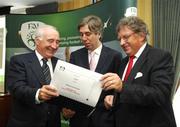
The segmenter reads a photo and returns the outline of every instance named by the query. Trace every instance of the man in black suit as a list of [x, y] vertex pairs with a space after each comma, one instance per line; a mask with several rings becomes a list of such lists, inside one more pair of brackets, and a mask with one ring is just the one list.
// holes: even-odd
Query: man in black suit
[[[78, 24], [78, 29], [80, 33], [80, 37], [82, 41], [82, 42], [85, 47], [76, 51], [71, 53], [70, 61], [71, 63], [91, 70], [100, 73], [104, 74], [108, 72], [112, 72], [116, 73], [119, 69], [119, 67], [121, 60], [121, 53], [104, 46], [101, 42], [103, 28], [103, 24], [100, 18], [94, 15], [90, 15], [84, 18], [83, 18], [79, 25]], [[114, 127], [114, 120], [113, 115], [111, 110], [106, 110], [104, 106], [104, 98], [106, 94], [103, 90], [98, 103], [95, 110], [94, 111], [91, 115], [87, 116], [83, 114], [83, 111], [80, 112], [76, 111], [72, 111], [71, 109], [65, 108], [63, 109], [63, 113], [66, 118], [70, 118], [70, 127]], [[94, 65], [95, 66], [91, 67], [92, 61], [91, 54], [95, 54], [93, 59], [95, 59], [93, 63]]]
[[[118, 38], [121, 46], [127, 55], [122, 61], [120, 72], [120, 77], [116, 74], [112, 73], [108, 73], [103, 76], [102, 81], [103, 82], [102, 87], [106, 90], [113, 89], [118, 92], [114, 96], [115, 101], [114, 106], [116, 123], [116, 127], [176, 127], [173, 111], [171, 103], [171, 91], [173, 84], [174, 76], [173, 63], [173, 59], [171, 55], [166, 51], [152, 47], [147, 43], [148, 39], [148, 30], [146, 25], [143, 20], [135, 16], [132, 16], [121, 19], [117, 27]], [[113, 96], [108, 95], [105, 99], [105, 106], [108, 108], [114, 104], [112, 104]], [[127, 78], [126, 74], [131, 62], [132, 68]], [[132, 57], [132, 61], [128, 60]]]
[[53, 27], [48, 25], [38, 28], [35, 35], [35, 43], [36, 47], [35, 52], [31, 53], [13, 56], [10, 61], [9, 70], [7, 76], [7, 81], [8, 89], [12, 97], [12, 113], [8, 122], [7, 127], [60, 127], [60, 108], [54, 105], [48, 103], [46, 102], [55, 97], [59, 96], [57, 91], [48, 84], [50, 80], [46, 79], [45, 74], [42, 69], [43, 63], [44, 65], [42, 58], [47, 59], [48, 71], [48, 75], [51, 80], [50, 75], [52, 75], [55, 66], [58, 58], [53, 57], [59, 46], [59, 34], [57, 30]]

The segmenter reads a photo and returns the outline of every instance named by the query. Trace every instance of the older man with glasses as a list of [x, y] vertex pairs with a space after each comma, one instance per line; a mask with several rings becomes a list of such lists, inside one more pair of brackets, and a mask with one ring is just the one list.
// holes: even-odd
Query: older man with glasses
[[176, 127], [171, 101], [171, 92], [173, 84], [174, 78], [173, 59], [170, 53], [166, 51], [159, 49], [151, 47], [148, 43], [148, 30], [146, 25], [144, 21], [137, 17], [132, 16], [121, 19], [117, 26], [117, 32], [119, 41], [121, 46], [127, 55], [127, 57], [122, 60], [121, 68], [119, 74], [109, 73], [105, 74], [102, 78], [102, 88], [105, 90], [115, 90], [117, 94], [106, 96], [104, 103], [107, 109], [114, 105], [115, 119], [116, 127]]

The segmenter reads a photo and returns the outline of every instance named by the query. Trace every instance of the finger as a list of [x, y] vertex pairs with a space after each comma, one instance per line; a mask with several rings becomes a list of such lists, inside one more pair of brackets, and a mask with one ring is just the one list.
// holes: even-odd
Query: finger
[[119, 76], [117, 74], [113, 73], [107, 73], [101, 77], [101, 80], [104, 84], [108, 82], [109, 81], [111, 81], [117, 79]]
[[44, 100], [50, 100], [51, 98], [51, 96], [44, 95], [44, 97], [43, 95]]
[[106, 108], [106, 109], [110, 109], [112, 107], [111, 104], [111, 97], [107, 96], [106, 96], [104, 100], [104, 104]]
[[59, 94], [57, 90], [55, 88], [48, 85], [47, 85], [43, 87], [45, 89], [43, 89], [45, 94], [48, 94], [46, 95], [54, 97], [59, 96]]
[[64, 109], [63, 114], [66, 118], [72, 118], [74, 116], [75, 112], [69, 109], [66, 109], [66, 112]]
[[111, 80], [111, 79], [107, 81], [103, 84], [102, 83], [102, 88], [106, 90], [107, 90], [108, 87], [108, 90], [110, 86], [110, 89], [113, 84], [114, 84], [114, 80]]
[[109, 97], [108, 95], [107, 102], [111, 107], [112, 105], [114, 96], [110, 95]]
[[107, 90], [105, 91], [110, 90], [117, 88], [116, 87], [116, 86], [111, 83], [108, 83], [108, 85], [105, 85], [104, 90]]
[[107, 73], [105, 74], [101, 77], [101, 81], [107, 78], [112, 76], [114, 74], [112, 73]]
[[59, 94], [46, 90], [48, 89], [42, 88], [41, 88], [39, 93], [40, 97], [40, 99], [44, 100], [48, 100], [52, 98], [53, 97], [55, 97]]
[[58, 92], [54, 91], [46, 91], [46, 95], [50, 97], [55, 97], [59, 96]]
[[39, 95], [39, 99], [42, 100], [49, 100], [51, 98], [44, 93], [45, 92], [40, 92]]
[[115, 90], [119, 88], [120, 87], [119, 83], [114, 80], [113, 80], [109, 82], [104, 85], [103, 89], [107, 91], [108, 90], [110, 90], [115, 89]]
[[54, 86], [48, 85], [44, 85], [46, 86], [43, 86], [46, 90], [54, 92], [58, 91], [57, 90]]
[[115, 79], [111, 76], [112, 77], [108, 77], [102, 81], [102, 83], [101, 87], [104, 88], [108, 86], [109, 85], [113, 84], [114, 81], [112, 80]]
[[105, 105], [106, 109], [109, 109], [109, 106], [107, 102], [105, 100], [104, 102], [104, 107]]

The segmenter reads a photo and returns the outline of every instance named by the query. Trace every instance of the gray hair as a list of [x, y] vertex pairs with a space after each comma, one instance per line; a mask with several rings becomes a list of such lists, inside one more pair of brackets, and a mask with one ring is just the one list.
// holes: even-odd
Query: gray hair
[[136, 33], [144, 33], [146, 36], [146, 41], [148, 40], [149, 36], [149, 31], [145, 22], [141, 19], [136, 16], [130, 16], [128, 17], [122, 18], [119, 22], [116, 28], [117, 34], [122, 28], [126, 27]]
[[86, 25], [88, 25], [89, 30], [94, 33], [99, 33], [101, 36], [102, 39], [103, 27], [103, 23], [101, 19], [97, 16], [93, 15], [89, 15], [89, 16], [83, 18], [81, 22], [80, 22], [78, 26], [78, 30], [80, 30], [80, 28]]
[[56, 28], [54, 26], [48, 25], [45, 25], [38, 27], [36, 31], [35, 32], [35, 38], [43, 38], [44, 34], [44, 30], [47, 29], [52, 29], [58, 32]]

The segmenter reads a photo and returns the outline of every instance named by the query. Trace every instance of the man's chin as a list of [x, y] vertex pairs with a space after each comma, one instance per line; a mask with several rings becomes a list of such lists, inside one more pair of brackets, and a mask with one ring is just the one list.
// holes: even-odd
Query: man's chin
[[130, 52], [129, 51], [125, 51], [124, 49], [124, 51], [128, 57], [130, 54]]
[[48, 54], [47, 57], [48, 59], [53, 57], [55, 55], [53, 54]]
[[85, 47], [86, 49], [91, 50], [91, 47], [87, 45]]

